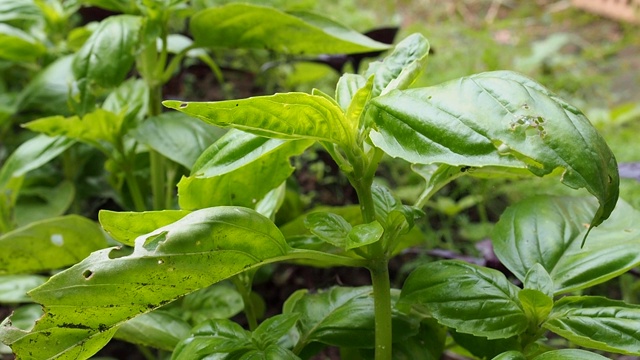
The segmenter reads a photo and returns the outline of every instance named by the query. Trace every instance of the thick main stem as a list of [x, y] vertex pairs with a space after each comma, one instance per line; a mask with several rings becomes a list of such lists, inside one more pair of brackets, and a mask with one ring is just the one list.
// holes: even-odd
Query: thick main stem
[[391, 307], [390, 284], [388, 266], [388, 260], [386, 257], [375, 261], [369, 266], [373, 288], [375, 323], [375, 360], [390, 360], [392, 357], [392, 320]]

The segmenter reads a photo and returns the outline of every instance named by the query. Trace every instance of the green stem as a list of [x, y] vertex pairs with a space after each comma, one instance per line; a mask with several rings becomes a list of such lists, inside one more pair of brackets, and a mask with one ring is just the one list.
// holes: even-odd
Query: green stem
[[[236, 286], [236, 288], [241, 295], [244, 305], [244, 310], [245, 316], [248, 322], [249, 328], [250, 331], [254, 331], [258, 326], [257, 317], [254, 305], [251, 296], [252, 288], [251, 290], [253, 274], [256, 270], [250, 270], [250, 271], [238, 275], [231, 278], [232, 283]], [[247, 274], [250, 272], [252, 274]]]
[[371, 263], [369, 267], [372, 281], [374, 301], [375, 325], [375, 360], [390, 360], [392, 357], [392, 321], [389, 270], [388, 272], [388, 259], [385, 257]]
[[[166, 184], [165, 171], [165, 158], [155, 150], [151, 149], [149, 151], [150, 160], [151, 182], [152, 197], [153, 199], [152, 205], [154, 210], [159, 210], [167, 208], [165, 193]], [[162, 111], [161, 105], [162, 89], [161, 85], [157, 84], [150, 84], [149, 93], [149, 117], [160, 115]]]
[[125, 180], [129, 189], [129, 191], [133, 201], [135, 211], [141, 212], [146, 210], [146, 205], [139, 186], [137, 181], [132, 171], [130, 166], [127, 166], [125, 170]]

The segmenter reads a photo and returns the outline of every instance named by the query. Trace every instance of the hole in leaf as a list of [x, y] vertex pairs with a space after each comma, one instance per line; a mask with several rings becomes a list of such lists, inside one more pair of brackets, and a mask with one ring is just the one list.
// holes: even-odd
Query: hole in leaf
[[164, 264], [164, 260], [163, 259], [159, 259], [157, 262], [158, 265], [163, 265]]
[[154, 251], [160, 243], [161, 243], [166, 240], [166, 237], [167, 231], [164, 231], [160, 233], [159, 234], [150, 236], [146, 239], [144, 244], [143, 247], [148, 250], [150, 251]]
[[189, 104], [184, 102], [180, 104], [179, 107], [180, 108], [186, 108], [188, 105]]
[[94, 273], [90, 270], [85, 270], [82, 274], [85, 279], [85, 280], [89, 280], [93, 275]]
[[122, 246], [118, 246], [109, 252], [108, 257], [111, 259], [115, 259], [131, 255], [132, 254], [134, 249], [131, 247]]

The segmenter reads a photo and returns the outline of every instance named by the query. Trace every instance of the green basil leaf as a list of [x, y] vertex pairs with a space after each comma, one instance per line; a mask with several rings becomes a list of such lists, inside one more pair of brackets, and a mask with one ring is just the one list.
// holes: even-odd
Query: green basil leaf
[[[319, 342], [330, 345], [347, 347], [370, 348], [374, 345], [374, 312], [372, 288], [368, 287], [349, 288], [341, 287], [334, 287], [325, 291], [314, 294], [307, 294], [297, 300], [293, 306], [289, 306], [292, 313], [300, 313], [300, 318], [297, 324], [300, 337], [297, 347], [301, 348], [313, 342]], [[418, 330], [419, 320], [414, 317], [402, 314], [394, 309], [392, 314], [393, 318], [393, 340], [398, 342], [416, 334]], [[392, 291], [392, 303], [397, 300], [398, 291]]]
[[258, 349], [250, 350], [245, 353], [241, 356], [237, 357], [232, 357], [229, 359], [248, 360], [274, 359], [291, 360], [300, 360], [299, 357], [289, 350], [280, 346], [276, 345], [270, 345], [263, 349]]
[[[204, 123], [198, 120], [180, 113], [172, 112], [146, 119], [143, 123], [136, 128], [134, 135], [137, 140], [142, 143], [157, 151], [164, 156], [190, 169], [194, 164], [200, 155], [224, 133], [221, 129]], [[189, 143], [189, 147], [184, 145]]]
[[532, 289], [522, 289], [518, 294], [518, 298], [525, 312], [530, 320], [529, 321], [537, 326], [546, 320], [553, 307], [553, 299], [540, 291]]
[[184, 360], [201, 359], [213, 354], [225, 354], [245, 349], [249, 349], [253, 347], [249, 333], [236, 323], [226, 319], [219, 319], [205, 322], [193, 329], [191, 336], [181, 341], [176, 347], [172, 355], [172, 360]]
[[[90, 342], [103, 345], [113, 334], [118, 325], [124, 321], [159, 307], [181, 296], [264, 264], [284, 260], [291, 251], [277, 227], [269, 220], [250, 209], [234, 207], [215, 207], [192, 212], [178, 221], [137, 238], [133, 252], [113, 248], [96, 251], [69, 269], [55, 275], [45, 284], [30, 292], [30, 296], [37, 302], [44, 305], [45, 315], [31, 332], [16, 335], [16, 330], [10, 329], [11, 344], [13, 351], [20, 356], [27, 354], [40, 358], [48, 358], [54, 356], [68, 356], [87, 357], [97, 351]], [[75, 311], [82, 306], [83, 312]]]
[[0, 169], [0, 189], [5, 187], [12, 178], [22, 176], [28, 172], [37, 168], [45, 164], [63, 152], [73, 144], [73, 140], [62, 137], [50, 137], [43, 135], [39, 135], [22, 143], [6, 160]]
[[257, 344], [259, 348], [265, 348], [271, 345], [277, 344], [279, 339], [286, 335], [296, 324], [300, 315], [295, 313], [291, 313], [287, 314], [282, 314], [270, 317], [262, 322], [252, 333], [252, 340]]
[[120, 84], [115, 90], [110, 93], [102, 104], [102, 108], [116, 114], [123, 114], [124, 118], [125, 129], [132, 128], [138, 122], [143, 120], [146, 116], [148, 112], [148, 106], [149, 90], [144, 80], [131, 78]]
[[58, 269], [76, 263], [93, 251], [106, 247], [108, 243], [97, 225], [88, 219], [75, 215], [68, 215], [35, 222], [7, 233], [0, 236], [0, 246], [3, 250], [0, 254], [0, 274], [14, 274]]
[[104, 230], [115, 240], [129, 246], [134, 246], [136, 238], [142, 235], [147, 234], [158, 228], [171, 224], [181, 219], [190, 213], [190, 211], [182, 210], [170, 210], [139, 212], [118, 212], [106, 210], [101, 210], [98, 215], [99, 221]]
[[640, 306], [628, 304], [621, 301], [607, 299], [603, 297], [568, 296], [559, 300], [555, 305], [549, 319], [543, 326], [547, 329], [566, 338], [576, 345], [601, 350], [634, 355], [640, 354], [640, 332], [638, 332], [638, 324], [640, 320]]
[[377, 128], [369, 134], [373, 143], [392, 156], [402, 158], [412, 163], [440, 163], [456, 166], [490, 167], [494, 166], [528, 170], [536, 176], [543, 176], [559, 168], [563, 169], [562, 182], [572, 188], [585, 188], [597, 198], [600, 204], [590, 224], [596, 226], [609, 216], [617, 201], [619, 180], [615, 158], [603, 139], [580, 111], [568, 105], [537, 84], [518, 74], [507, 72], [491, 72], [466, 77], [434, 87], [397, 91], [372, 99], [369, 114]]
[[75, 188], [73, 183], [67, 180], [60, 182], [56, 187], [23, 187], [20, 192], [20, 196], [18, 201], [15, 205], [15, 214], [17, 226], [25, 226], [31, 223], [49, 218], [63, 215], [71, 205], [75, 196]]
[[375, 97], [385, 94], [394, 89], [407, 89], [421, 73], [426, 63], [430, 46], [426, 38], [417, 32], [404, 39], [396, 45], [392, 53], [386, 57], [382, 62], [372, 62], [366, 72], [366, 77], [374, 76], [374, 82], [371, 97]]
[[603, 356], [596, 353], [590, 352], [584, 350], [576, 349], [563, 349], [559, 350], [554, 350], [546, 352], [533, 358], [533, 360], [607, 360], [608, 358]]
[[384, 232], [384, 229], [380, 223], [376, 221], [370, 223], [357, 225], [352, 228], [348, 235], [346, 244], [344, 249], [349, 250], [371, 244], [378, 241], [382, 236]]
[[[194, 209], [222, 205], [236, 205], [254, 208], [258, 201], [275, 188], [279, 186], [296, 170], [291, 166], [289, 158], [300, 154], [312, 144], [310, 140], [292, 141], [265, 138], [238, 131], [230, 131], [207, 149], [200, 157], [193, 166], [191, 176], [182, 178], [178, 185], [178, 191], [180, 207], [184, 209]], [[257, 183], [255, 179], [262, 179]]]
[[139, 37], [138, 33], [141, 27], [141, 18], [137, 16], [125, 15], [115, 15], [103, 20], [98, 27], [75, 55], [72, 67], [76, 79], [83, 79], [87, 80], [87, 86], [112, 87], [119, 85], [125, 78], [134, 62], [137, 42]]
[[491, 359], [493, 360], [527, 360], [527, 358], [519, 351], [509, 351], [502, 353], [498, 355]]
[[[393, 352], [392, 359], [397, 360], [412, 360], [416, 359], [427, 360], [438, 360], [442, 358], [443, 353], [447, 336], [447, 328], [438, 324], [434, 319], [424, 319], [420, 325], [420, 330], [416, 335], [393, 344]], [[373, 349], [371, 352], [368, 359], [373, 359], [375, 356]], [[366, 348], [364, 351], [370, 350]]]
[[283, 139], [307, 139], [341, 144], [347, 147], [351, 147], [355, 138], [354, 130], [345, 118], [341, 109], [332, 102], [321, 96], [292, 92], [265, 96], [253, 97], [244, 99], [214, 102], [185, 102], [169, 100], [162, 102], [164, 106], [177, 110], [211, 124], [223, 127], [231, 127], [265, 137]]
[[315, 235], [324, 241], [340, 248], [344, 248], [347, 246], [348, 236], [352, 229], [352, 225], [341, 216], [337, 214], [326, 212], [314, 212], [307, 215], [304, 221], [306, 227]]
[[8, 304], [16, 304], [20, 303], [31, 302], [31, 298], [26, 295], [28, 291], [44, 283], [48, 278], [44, 276], [36, 275], [8, 275], [4, 276], [0, 276], [0, 303]]
[[33, 1], [15, 0], [3, 0], [0, 4], [0, 22], [9, 22], [15, 20], [21, 20], [34, 21], [42, 19], [42, 14], [39, 8]]
[[157, 310], [134, 318], [120, 325], [114, 336], [117, 339], [144, 346], [148, 346], [163, 350], [172, 351], [179, 342], [189, 336], [191, 331], [191, 326], [186, 322], [177, 316], [167, 311]]
[[375, 41], [340, 24], [316, 14], [301, 12], [286, 13], [269, 7], [236, 3], [203, 10], [192, 17], [190, 29], [196, 44], [201, 47], [248, 48], [261, 48], [291, 54], [336, 54], [364, 52], [388, 49], [388, 45]]
[[357, 74], [352, 74], [346, 73], [340, 77], [336, 86], [335, 98], [342, 110], [346, 113], [350, 106], [354, 98], [358, 92], [365, 91], [368, 81], [364, 76]]
[[209, 320], [231, 318], [244, 310], [244, 304], [241, 294], [232, 286], [225, 282], [222, 282], [194, 292], [185, 296], [179, 303], [179, 306], [170, 309], [176, 314], [180, 315], [186, 320], [193, 324], [199, 324]]
[[46, 53], [46, 47], [24, 31], [6, 24], [0, 22], [0, 59], [4, 59], [17, 62], [28, 62], [36, 59]]
[[541, 264], [550, 275], [555, 287], [554, 294], [566, 293], [596, 285], [619, 275], [640, 264], [640, 254], [628, 250], [640, 246], [638, 221], [640, 213], [621, 200], [608, 221], [592, 230], [587, 244], [581, 248], [581, 243], [593, 213], [598, 205], [592, 199], [569, 197], [550, 197], [536, 196], [521, 202], [507, 209], [495, 227], [492, 238], [496, 254], [503, 264], [521, 280], [525, 280], [526, 273], [537, 263]]
[[54, 116], [31, 121], [23, 126], [33, 131], [40, 132], [52, 136], [63, 136], [90, 144], [108, 153], [110, 148], [114, 144], [118, 143], [122, 135], [124, 119], [124, 115], [117, 115], [109, 111], [101, 109], [97, 109], [81, 118], [75, 116], [67, 118], [60, 116]]
[[74, 91], [72, 85], [74, 78], [71, 67], [73, 56], [69, 55], [60, 58], [50, 64], [38, 73], [24, 89], [20, 94], [19, 103], [19, 109], [22, 111], [32, 111], [45, 114], [53, 114], [68, 115], [69, 111], [68, 106], [69, 94]]
[[492, 339], [507, 338], [522, 333], [528, 326], [527, 318], [517, 295], [519, 289], [509, 282], [503, 274], [496, 270], [481, 267], [459, 261], [439, 261], [418, 267], [411, 273], [405, 282], [400, 299], [401, 306], [411, 306], [434, 317], [442, 324], [462, 333], [467, 333]]
[[548, 297], [553, 299], [554, 292], [554, 288], [553, 281], [550, 276], [541, 264], [537, 263], [530, 268], [526, 274], [524, 281], [523, 281], [525, 289], [531, 289], [540, 291]]

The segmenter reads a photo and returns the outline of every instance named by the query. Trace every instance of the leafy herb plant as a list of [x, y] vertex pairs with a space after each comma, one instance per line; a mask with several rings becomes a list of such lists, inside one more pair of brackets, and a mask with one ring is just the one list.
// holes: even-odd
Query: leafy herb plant
[[[614, 155], [581, 112], [533, 81], [516, 73], [502, 71], [477, 74], [432, 87], [408, 89], [425, 65], [430, 44], [417, 33], [404, 39], [383, 61], [372, 63], [363, 75], [343, 74], [333, 96], [321, 92], [280, 94], [216, 102], [165, 101], [163, 105], [211, 124], [231, 129], [200, 154], [177, 186], [179, 209], [130, 212], [101, 211], [100, 224], [121, 246], [96, 251], [70, 268], [59, 273], [28, 294], [44, 307], [44, 314], [31, 329], [20, 329], [7, 318], [0, 331], [0, 339], [22, 358], [89, 358], [114, 336], [172, 352], [172, 359], [228, 358], [307, 359], [327, 345], [339, 347], [343, 358], [440, 358], [448, 330], [457, 344], [481, 357], [503, 359], [600, 359], [598, 354], [582, 350], [554, 350], [543, 340], [548, 329], [582, 347], [638, 355], [640, 307], [604, 298], [574, 295], [557, 298], [615, 277], [640, 263], [640, 257], [625, 250], [638, 245], [637, 212], [618, 200], [618, 173]], [[445, 185], [462, 176], [513, 177], [530, 176], [558, 176], [567, 187], [586, 189], [596, 199], [535, 197], [509, 208], [496, 227], [494, 239], [497, 255], [524, 285], [518, 288], [499, 272], [457, 261], [433, 262], [412, 271], [402, 289], [391, 289], [388, 261], [401, 251], [420, 242], [421, 235], [414, 225], [427, 201]], [[316, 210], [280, 227], [273, 220], [285, 197], [287, 180], [294, 170], [289, 160], [318, 142], [327, 151], [355, 189], [359, 206]], [[252, 293], [253, 279], [262, 266], [280, 261], [325, 267], [343, 266], [369, 269], [372, 286], [354, 288], [337, 286], [314, 294], [301, 289], [290, 296], [280, 314], [260, 321], [260, 307]], [[374, 183], [377, 167], [385, 154], [407, 161], [425, 180], [425, 188], [413, 205], [402, 204], [390, 189]], [[228, 319], [192, 316], [188, 321], [178, 315], [198, 299], [213, 297], [214, 285], [226, 280], [234, 284], [248, 323], [248, 330]], [[142, 328], [153, 329], [140, 336]]]

